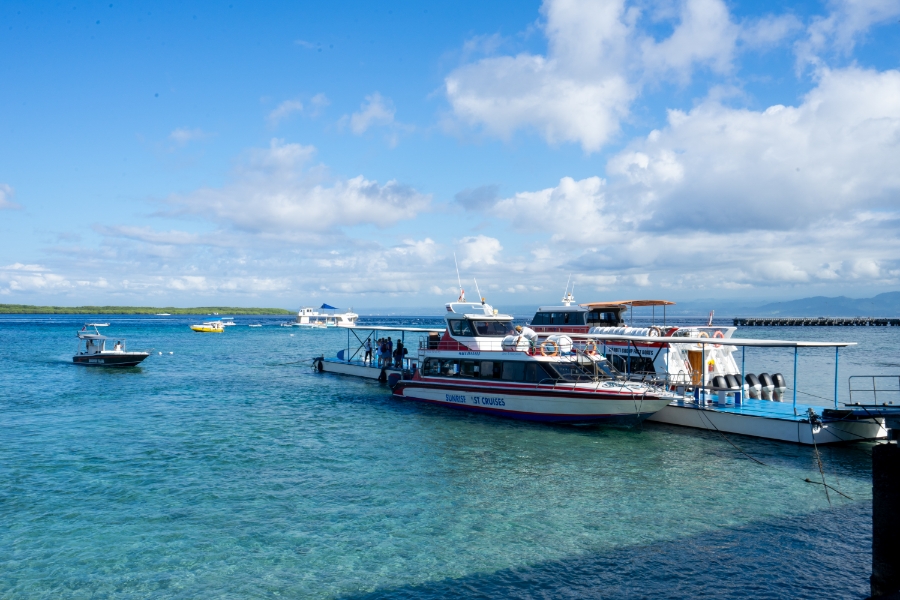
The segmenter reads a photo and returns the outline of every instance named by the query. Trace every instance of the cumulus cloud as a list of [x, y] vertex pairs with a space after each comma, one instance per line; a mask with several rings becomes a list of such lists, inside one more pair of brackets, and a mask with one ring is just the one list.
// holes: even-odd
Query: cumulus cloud
[[777, 105], [762, 111], [731, 108], [710, 100], [687, 112], [670, 110], [667, 126], [634, 143], [609, 161], [607, 172], [616, 180], [615, 192], [623, 207], [630, 203], [640, 204], [646, 229], [698, 228], [708, 230], [791, 229], [821, 218], [866, 209], [897, 210], [896, 199], [900, 191], [900, 169], [896, 169], [896, 156], [900, 155], [900, 71], [881, 72], [853, 68], [822, 72], [819, 83], [797, 107]]
[[495, 203], [489, 212], [495, 216], [508, 218], [514, 227], [524, 231], [549, 233], [553, 241], [585, 242], [597, 239], [618, 225], [618, 216], [607, 209], [605, 197], [605, 182], [597, 176], [577, 181], [569, 177], [563, 177], [557, 186], [533, 192], [521, 192]]
[[828, 15], [814, 18], [807, 28], [807, 35], [795, 45], [799, 65], [810, 64], [820, 66], [824, 65], [821, 55], [832, 52], [845, 56], [850, 54], [860, 37], [872, 27], [896, 19], [900, 14], [900, 4], [894, 0], [834, 0], [828, 3], [832, 10]]
[[477, 236], [471, 236], [462, 238], [457, 244], [460, 260], [459, 264], [461, 268], [466, 269], [476, 265], [494, 265], [498, 263], [497, 256], [503, 248], [499, 240], [495, 238], [482, 235]]
[[14, 194], [14, 189], [7, 184], [0, 184], [0, 210], [5, 209], [18, 209], [22, 207], [11, 200]]
[[246, 161], [237, 168], [231, 183], [218, 188], [203, 188], [187, 194], [172, 195], [166, 201], [173, 214], [201, 216], [246, 232], [277, 234], [300, 234], [306, 232], [327, 232], [351, 226], [366, 224], [384, 227], [414, 216], [429, 207], [430, 197], [396, 181], [379, 184], [360, 175], [349, 179], [331, 178], [323, 167], [308, 167], [315, 152], [314, 147], [291, 144], [275, 139], [268, 148], [253, 150]]
[[740, 33], [722, 0], [685, 0], [675, 16], [671, 35], [659, 41], [639, 28], [640, 9], [621, 0], [599, 3], [583, 0], [547, 0], [540, 10], [546, 20], [543, 29], [548, 45], [547, 55], [523, 53], [513, 56], [488, 57], [459, 67], [445, 78], [444, 90], [457, 120], [505, 139], [520, 129], [532, 129], [552, 144], [570, 142], [579, 143], [586, 152], [597, 151], [613, 139], [646, 80], [666, 76], [685, 82], [699, 64], [722, 74], [730, 70], [735, 46]]

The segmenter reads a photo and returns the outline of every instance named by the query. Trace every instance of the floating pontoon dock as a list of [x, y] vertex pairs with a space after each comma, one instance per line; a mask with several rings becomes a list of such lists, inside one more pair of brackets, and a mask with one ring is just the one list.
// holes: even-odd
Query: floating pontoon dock
[[[838, 360], [840, 348], [856, 344], [845, 342], [818, 342], [773, 340], [671, 337], [588, 334], [577, 339], [587, 338], [598, 342], [615, 341], [626, 341], [632, 344], [698, 344], [703, 348], [704, 356], [701, 364], [706, 364], [705, 353], [707, 344], [720, 344], [742, 348], [741, 367], [741, 387], [733, 389], [715, 388], [710, 385], [705, 371], [700, 385], [683, 386], [679, 390], [681, 397], [650, 417], [648, 421], [804, 444], [824, 444], [886, 438], [887, 434], [883, 420], [858, 405], [846, 404], [841, 409], [838, 398], [839, 384]], [[794, 348], [794, 368], [792, 384], [793, 399], [791, 403], [749, 398], [745, 392], [745, 347]], [[834, 397], [834, 409], [797, 403], [798, 357], [799, 348], [835, 348]]]
[[[404, 369], [409, 369], [416, 360], [415, 356], [411, 350], [408, 358], [404, 358], [401, 368], [391, 366], [381, 367], [377, 366], [377, 348], [373, 336], [379, 332], [391, 332], [400, 333], [400, 340], [406, 348], [406, 333], [431, 334], [439, 335], [444, 332], [444, 328], [426, 328], [381, 326], [363, 327], [358, 326], [351, 328], [347, 328], [347, 344], [346, 348], [338, 352], [336, 358], [318, 357], [314, 359], [314, 364], [319, 371], [384, 380], [393, 373], [401, 374]], [[372, 344], [374, 361], [364, 362], [366, 340], [371, 340]], [[356, 332], [368, 332], [364, 337], [360, 337]], [[418, 353], [418, 342], [414, 348]]]

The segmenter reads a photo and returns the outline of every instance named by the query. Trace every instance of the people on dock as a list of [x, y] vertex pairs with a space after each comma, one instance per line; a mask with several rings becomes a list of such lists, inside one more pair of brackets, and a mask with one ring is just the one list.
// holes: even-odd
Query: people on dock
[[364, 363], [367, 363], [371, 365], [372, 359], [372, 346], [371, 339], [367, 338], [364, 346], [365, 348]]

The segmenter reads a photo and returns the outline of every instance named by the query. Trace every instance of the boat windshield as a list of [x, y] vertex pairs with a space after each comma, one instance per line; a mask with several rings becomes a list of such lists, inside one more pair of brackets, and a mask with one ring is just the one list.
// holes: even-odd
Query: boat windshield
[[513, 327], [511, 321], [471, 321], [477, 336], [492, 337], [504, 337], [508, 335], [514, 335], [515, 332]]

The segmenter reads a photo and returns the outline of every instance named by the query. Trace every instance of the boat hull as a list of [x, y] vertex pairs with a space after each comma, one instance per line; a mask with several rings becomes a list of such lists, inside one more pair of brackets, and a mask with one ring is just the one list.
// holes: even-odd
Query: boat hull
[[196, 325], [189, 326], [194, 332], [209, 333], [223, 333], [225, 329], [200, 326]]
[[472, 386], [460, 386], [419, 382], [412, 380], [406, 380], [398, 383], [394, 390], [395, 397], [444, 406], [451, 408], [521, 420], [567, 424], [605, 424], [631, 426], [636, 425], [667, 405], [670, 400], [638, 394], [597, 391], [578, 391], [572, 388], [560, 389], [556, 386], [500, 386], [488, 388]]
[[119, 367], [131, 367], [136, 366], [149, 356], [149, 353], [143, 352], [127, 352], [125, 353], [95, 354], [91, 355], [77, 355], [73, 357], [74, 364], [84, 366]]
[[776, 406], [779, 403], [768, 403], [773, 407], [784, 408], [785, 415], [769, 414], [751, 414], [708, 407], [699, 406], [693, 403], [672, 403], [653, 415], [649, 421], [720, 432], [730, 434], [737, 434], [805, 445], [843, 443], [886, 438], [886, 430], [881, 422], [874, 420], [824, 420], [821, 426], [812, 425], [801, 415], [795, 417], [786, 413], [789, 405]]

